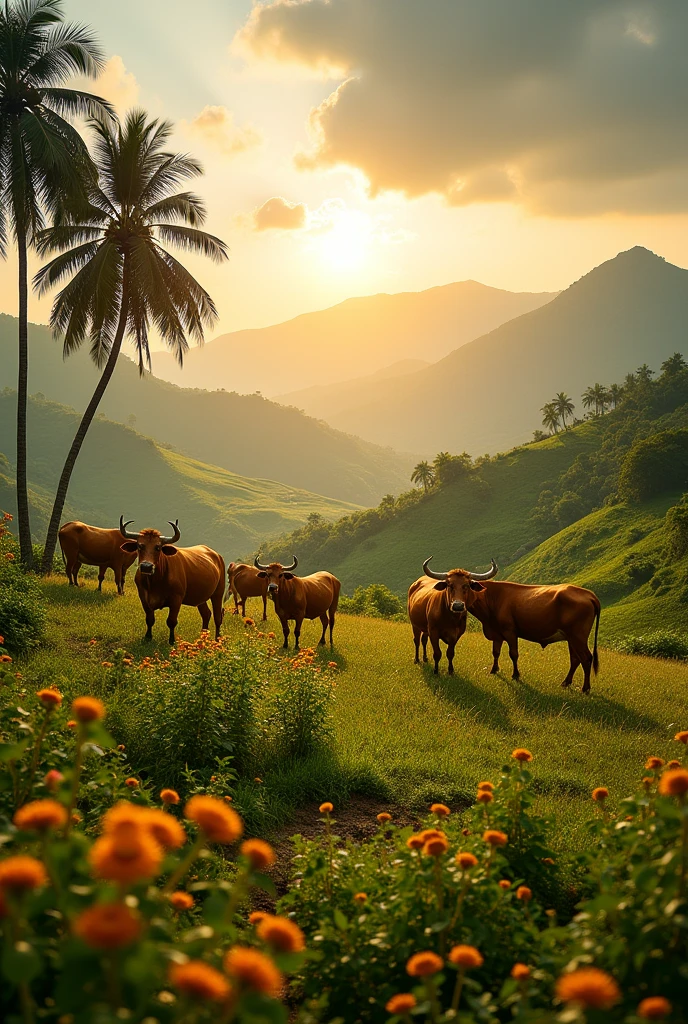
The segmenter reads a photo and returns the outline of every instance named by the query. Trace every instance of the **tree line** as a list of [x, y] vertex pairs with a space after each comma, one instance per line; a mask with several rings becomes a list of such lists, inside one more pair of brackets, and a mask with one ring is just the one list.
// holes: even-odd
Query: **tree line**
[[[221, 262], [228, 257], [223, 241], [203, 230], [207, 209], [199, 196], [183, 188], [187, 181], [202, 174], [202, 166], [191, 156], [171, 152], [167, 147], [173, 128], [170, 122], [151, 118], [141, 109], [133, 110], [121, 121], [105, 98], [67, 85], [74, 75], [96, 78], [106, 65], [103, 53], [90, 28], [65, 22], [63, 0], [7, 0], [0, 8], [0, 257], [6, 258], [11, 239], [18, 257], [18, 350], [16, 492], [21, 562], [28, 569], [33, 567], [27, 469], [29, 251], [48, 259], [31, 282], [39, 296], [59, 287], [49, 318], [54, 335], [62, 337], [65, 357], [86, 345], [101, 374], [66, 457], [57, 488], [43, 553], [42, 570], [50, 571], [71, 475], [82, 445], [114, 370], [125, 339], [134, 345], [141, 374], [150, 366], [149, 335], [153, 329], [182, 365], [190, 338], [199, 343], [218, 318], [212, 297], [170, 251], [170, 247]], [[84, 134], [75, 126], [86, 120]]]

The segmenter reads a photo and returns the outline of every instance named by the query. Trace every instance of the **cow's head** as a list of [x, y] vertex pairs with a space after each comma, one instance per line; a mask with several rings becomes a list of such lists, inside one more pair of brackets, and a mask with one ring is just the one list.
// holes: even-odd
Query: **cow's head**
[[291, 566], [284, 566], [277, 562], [266, 565], [260, 563], [256, 556], [254, 564], [259, 571], [257, 575], [261, 578], [266, 578], [268, 582], [267, 590], [269, 595], [275, 597], [278, 593], [280, 581], [288, 581], [294, 579], [294, 571], [298, 564], [298, 559], [293, 555], [293, 562]]
[[155, 572], [160, 560], [160, 555], [173, 556], [177, 554], [177, 548], [173, 546], [180, 538], [180, 532], [176, 521], [170, 524], [174, 530], [174, 534], [168, 538], [164, 536], [156, 529], [145, 529], [137, 533], [128, 532], [127, 527], [132, 521], [124, 523], [121, 515], [120, 520], [120, 532], [126, 540], [121, 546], [121, 550], [132, 553], [137, 552], [139, 569], [143, 575], [151, 575]]
[[498, 571], [497, 564], [492, 560], [491, 568], [488, 572], [480, 574], [461, 569], [455, 569], [441, 573], [434, 572], [428, 568], [428, 564], [431, 560], [432, 556], [423, 563], [424, 574], [437, 581], [434, 589], [446, 591], [447, 602], [450, 609], [455, 614], [465, 613], [472, 603], [476, 595], [486, 589], [481, 582], [491, 579]]

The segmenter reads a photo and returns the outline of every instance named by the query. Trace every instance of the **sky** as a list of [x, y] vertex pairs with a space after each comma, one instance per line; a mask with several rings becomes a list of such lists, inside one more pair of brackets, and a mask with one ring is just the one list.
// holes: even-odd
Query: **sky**
[[[235, 0], [64, 0], [67, 17], [93, 25], [109, 60], [101, 80], [88, 87], [112, 100], [121, 113], [135, 104], [175, 123], [174, 147], [200, 157], [207, 173], [193, 185], [208, 203], [208, 228], [230, 245], [230, 261], [219, 268], [201, 259], [184, 259], [217, 302], [220, 318], [214, 334], [279, 322], [357, 295], [416, 290], [468, 278], [511, 290], [546, 291], [561, 289], [618, 251], [642, 244], [682, 267], [688, 264], [688, 65], [684, 58], [688, 5], [682, 0], [576, 0], [575, 5], [532, 0]], [[0, 268], [0, 311], [16, 314], [15, 267], [12, 260]], [[51, 301], [31, 298], [30, 319], [46, 323]]]

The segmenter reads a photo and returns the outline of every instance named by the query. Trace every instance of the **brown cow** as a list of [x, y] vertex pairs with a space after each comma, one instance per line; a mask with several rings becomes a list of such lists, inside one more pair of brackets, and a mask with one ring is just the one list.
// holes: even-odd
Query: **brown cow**
[[294, 577], [293, 570], [298, 566], [298, 559], [294, 556], [292, 565], [286, 567], [278, 563], [263, 565], [256, 558], [254, 563], [262, 578], [266, 579], [268, 595], [273, 600], [276, 612], [282, 624], [284, 639], [283, 647], [288, 649], [289, 621], [294, 620], [295, 649], [298, 650], [301, 627], [304, 618], [313, 619], [320, 618], [323, 630], [319, 644], [324, 646], [328, 623], [329, 627], [331, 647], [333, 642], [332, 638], [341, 585], [339, 580], [329, 572], [321, 571], [302, 578]]
[[[423, 661], [427, 662], [427, 643], [429, 638], [433, 650], [434, 674], [438, 674], [441, 657], [440, 640], [447, 644], [448, 675], [454, 675], [453, 661], [456, 645], [466, 629], [466, 589], [472, 587], [480, 588], [480, 584], [471, 582], [472, 577], [463, 570], [450, 570], [443, 581], [436, 581], [425, 575], [411, 585], [408, 592], [408, 612], [412, 627], [415, 647], [415, 664], [419, 663], [419, 646], [422, 638], [423, 650]], [[481, 577], [475, 573], [476, 580]]]
[[[518, 640], [522, 639], [540, 644], [543, 649], [551, 643], [566, 641], [569, 647], [570, 669], [561, 686], [570, 686], [578, 666], [582, 664], [584, 675], [582, 693], [589, 693], [591, 669], [597, 674], [599, 666], [598, 649], [598, 636], [601, 607], [599, 600], [592, 591], [570, 584], [547, 586], [525, 585], [508, 582], [487, 581], [497, 573], [497, 566], [493, 559], [491, 570], [482, 577], [485, 585], [476, 590], [468, 581], [476, 575], [466, 573], [465, 601], [469, 612], [482, 623], [484, 636], [493, 643], [493, 662], [491, 674], [499, 672], [499, 657], [503, 643], [507, 642], [513, 666], [513, 680], [521, 678], [518, 667]], [[429, 558], [424, 564], [424, 571], [430, 578], [442, 581], [447, 579], [448, 573], [435, 573], [428, 569]], [[596, 627], [592, 654], [587, 642], [594, 622]]]
[[135, 560], [135, 554], [121, 551], [121, 535], [119, 529], [105, 529], [91, 526], [78, 521], [65, 523], [61, 528], [58, 535], [66, 572], [70, 586], [78, 586], [78, 574], [82, 564], [99, 566], [98, 590], [102, 592], [102, 583], [108, 568], [113, 570], [118, 595], [123, 595], [126, 572]]
[[235, 605], [233, 614], [238, 614], [240, 610], [242, 616], [246, 616], [246, 599], [250, 597], [262, 597], [263, 611], [262, 621], [267, 621], [267, 579], [260, 576], [259, 571], [252, 566], [241, 563], [231, 562], [227, 568], [228, 586], [226, 598], [228, 599], [230, 592], [233, 596]]
[[216, 639], [219, 635], [224, 613], [223, 605], [225, 570], [224, 559], [209, 547], [202, 545], [182, 549], [173, 546], [181, 535], [177, 523], [170, 523], [174, 530], [174, 536], [164, 537], [155, 529], [146, 529], [138, 533], [130, 533], [120, 516], [120, 533], [127, 540], [120, 546], [124, 552], [138, 554], [138, 569], [135, 576], [135, 582], [146, 617], [147, 631], [144, 639], [151, 640], [156, 610], [168, 607], [169, 644], [174, 644], [176, 626], [181, 605], [196, 606], [202, 617], [202, 629], [207, 630], [211, 617], [208, 601], [212, 603]]

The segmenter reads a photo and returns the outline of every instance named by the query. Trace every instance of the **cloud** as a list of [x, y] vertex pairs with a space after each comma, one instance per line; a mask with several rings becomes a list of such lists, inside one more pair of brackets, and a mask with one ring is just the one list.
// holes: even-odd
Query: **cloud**
[[274, 197], [269, 199], [254, 211], [253, 219], [255, 231], [263, 231], [272, 229], [289, 230], [296, 230], [305, 227], [308, 222], [308, 211], [306, 205], [302, 203], [291, 203], [281, 197]]
[[110, 101], [120, 115], [131, 107], [136, 106], [139, 100], [139, 88], [138, 83], [133, 73], [127, 71], [121, 56], [113, 55], [107, 62], [104, 69], [95, 82], [83, 87]]
[[413, 197], [434, 192], [443, 194], [451, 204], [515, 201], [538, 213], [581, 215], [611, 211], [645, 213], [688, 210], [688, 68], [684, 43], [688, 33], [688, 4], [683, 0], [578, 0], [570, 4], [547, 0], [305, 0], [272, 0], [255, 5], [234, 46], [255, 61], [301, 66], [312, 72], [329, 68], [335, 89], [309, 116], [313, 147], [296, 158], [300, 169], [352, 166], [365, 173], [371, 194], [394, 189]]
[[191, 122], [181, 121], [180, 127], [204, 141], [207, 145], [228, 156], [234, 156], [262, 145], [263, 135], [251, 125], [235, 126], [233, 114], [226, 107], [207, 105]]

